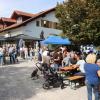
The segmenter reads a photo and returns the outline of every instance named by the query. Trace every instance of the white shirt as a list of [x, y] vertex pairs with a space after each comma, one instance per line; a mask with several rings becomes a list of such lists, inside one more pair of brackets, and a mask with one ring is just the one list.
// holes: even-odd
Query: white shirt
[[48, 51], [44, 51], [42, 54], [42, 56], [47, 56]]
[[43, 58], [43, 63], [47, 63], [49, 66], [50, 62], [50, 56], [45, 56], [44, 60]]
[[9, 49], [9, 53], [12, 53], [14, 49], [15, 48], [11, 47]]
[[84, 67], [85, 61], [84, 60], [80, 60], [75, 64], [80, 66], [79, 67], [79, 68], [81, 72], [85, 73]]

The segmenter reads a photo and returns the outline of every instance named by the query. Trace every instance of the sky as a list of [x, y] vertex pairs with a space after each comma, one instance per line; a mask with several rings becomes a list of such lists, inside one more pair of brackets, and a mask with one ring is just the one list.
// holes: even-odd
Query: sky
[[0, 0], [0, 17], [5, 17], [10, 18], [12, 13], [13, 13], [14, 10], [18, 10], [31, 13], [37, 13], [42, 11], [45, 10], [52, 8], [56, 6], [57, 2], [62, 2], [65, 0]]

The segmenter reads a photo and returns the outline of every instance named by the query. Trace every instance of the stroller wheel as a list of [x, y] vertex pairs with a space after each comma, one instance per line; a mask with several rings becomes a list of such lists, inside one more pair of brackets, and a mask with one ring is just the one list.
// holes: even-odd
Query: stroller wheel
[[48, 82], [46, 82], [43, 84], [43, 88], [46, 89], [50, 89], [50, 86]]
[[60, 87], [60, 83], [58, 82], [52, 85], [54, 86], [52, 87], [56, 88]]
[[61, 89], [64, 89], [65, 88], [65, 84], [61, 84]]
[[37, 77], [38, 80], [39, 76], [38, 73], [36, 77]]

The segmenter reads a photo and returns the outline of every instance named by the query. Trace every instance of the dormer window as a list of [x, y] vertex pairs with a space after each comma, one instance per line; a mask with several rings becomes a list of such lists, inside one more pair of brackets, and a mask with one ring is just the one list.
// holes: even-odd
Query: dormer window
[[22, 17], [18, 17], [17, 19], [17, 23], [21, 23], [22, 21]]

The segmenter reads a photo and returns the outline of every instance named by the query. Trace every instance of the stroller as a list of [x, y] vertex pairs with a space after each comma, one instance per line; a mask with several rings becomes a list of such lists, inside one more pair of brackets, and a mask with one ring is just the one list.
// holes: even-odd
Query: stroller
[[32, 79], [37, 78], [38, 79], [39, 78], [38, 71], [39, 69], [41, 71], [41, 75], [42, 73], [45, 80], [45, 82], [44, 82], [42, 87], [45, 89], [50, 89], [50, 87], [55, 87], [53, 88], [57, 87], [61, 87], [61, 89], [63, 89], [65, 85], [63, 82], [63, 78], [57, 74], [57, 73], [53, 68], [49, 66], [45, 63], [36, 63], [36, 67], [38, 67], [34, 70], [33, 71], [31, 75], [31, 78], [34, 78]]
[[60, 76], [58, 74], [52, 67], [48, 66], [46, 66], [46, 63], [43, 71], [43, 73], [45, 81], [43, 84], [43, 88], [46, 89], [50, 89], [50, 87], [54, 87], [54, 88], [58, 87], [62, 87], [60, 88], [63, 89], [65, 85], [63, 82], [63, 78]]
[[38, 79], [39, 78], [38, 71], [42, 72], [40, 73], [44, 75], [46, 70], [48, 70], [47, 64], [46, 63], [42, 63], [38, 62], [34, 65], [36, 65], [36, 69], [35, 67], [31, 74], [31, 77], [34, 81], [34, 79]]
[[41, 63], [36, 63], [36, 67], [38, 68], [35, 68], [31, 74], [31, 77], [34, 81], [34, 79], [38, 79], [39, 78], [38, 71], [40, 70], [42, 74], [42, 70]]

